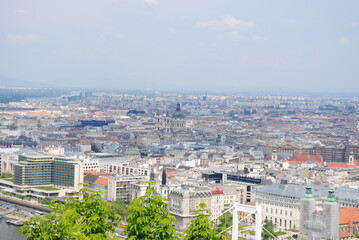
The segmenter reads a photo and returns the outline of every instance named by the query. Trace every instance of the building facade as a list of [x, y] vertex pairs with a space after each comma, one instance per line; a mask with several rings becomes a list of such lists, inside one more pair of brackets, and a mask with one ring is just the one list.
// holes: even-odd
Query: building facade
[[182, 131], [186, 129], [186, 122], [184, 113], [181, 110], [180, 104], [178, 103], [175, 111], [170, 118], [170, 116], [163, 116], [156, 118], [156, 123], [155, 130], [159, 133], [160, 137], [160, 139], [171, 139], [171, 138], [176, 136], [176, 134], [180, 134]]
[[132, 184], [137, 183], [143, 182], [145, 180], [143, 176], [115, 176], [117, 177], [112, 177], [108, 179], [107, 195], [107, 199], [106, 200], [110, 201], [114, 201], [119, 198], [125, 203], [129, 203], [132, 199], [133, 198], [132, 191], [134, 188]]
[[211, 203], [212, 193], [210, 189], [201, 188], [197, 188], [181, 187], [182, 188], [172, 189], [169, 193], [168, 202], [168, 206], [169, 210], [175, 217], [177, 221], [176, 228], [182, 230], [186, 229], [189, 225], [191, 220], [196, 219], [195, 211], [199, 208], [199, 204], [202, 202], [206, 204], [208, 209], [211, 209]]
[[77, 188], [79, 183], [83, 183], [83, 167], [81, 161], [75, 160], [71, 158], [41, 155], [19, 155], [18, 163], [14, 167], [14, 184], [19, 185], [50, 185]]
[[[327, 187], [318, 185], [313, 185], [308, 193], [306, 185], [284, 184], [272, 184], [274, 185], [265, 186], [257, 189], [256, 196], [256, 204], [262, 208], [263, 219], [268, 219], [273, 221], [278, 229], [296, 229], [307, 232], [310, 225], [312, 234], [318, 232], [318, 237], [324, 226], [320, 226], [316, 229], [313, 228], [313, 222], [318, 222], [317, 225], [321, 222], [322, 215], [318, 214], [321, 212], [325, 212], [326, 214], [330, 214], [331, 221], [339, 221], [339, 214], [335, 212], [338, 207], [359, 207], [359, 189], [355, 189], [342, 187], [336, 189], [334, 197], [334, 191]], [[335, 232], [334, 226], [340, 225], [335, 223], [322, 221], [323, 223], [331, 225], [332, 232]], [[325, 219], [329, 221], [327, 216]], [[309, 218], [311, 222], [307, 222]], [[312, 214], [314, 212], [318, 215]], [[335, 235], [337, 233], [331, 233]]]

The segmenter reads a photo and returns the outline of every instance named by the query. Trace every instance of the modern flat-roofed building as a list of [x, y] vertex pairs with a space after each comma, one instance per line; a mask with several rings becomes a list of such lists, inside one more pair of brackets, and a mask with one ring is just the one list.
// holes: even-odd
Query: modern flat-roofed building
[[147, 179], [146, 178], [145, 176], [115, 176], [117, 177], [113, 177], [109, 178], [108, 182], [107, 193], [107, 198], [106, 200], [110, 201], [114, 201], [118, 198], [120, 198], [123, 202], [128, 203], [131, 201], [132, 197], [132, 189], [131, 185], [134, 183], [142, 182]]
[[77, 188], [79, 183], [83, 182], [83, 170], [81, 161], [66, 157], [62, 157], [41, 155], [20, 155], [19, 160], [14, 169], [14, 184], [19, 185], [46, 185], [51, 184], [51, 185], [67, 187]]

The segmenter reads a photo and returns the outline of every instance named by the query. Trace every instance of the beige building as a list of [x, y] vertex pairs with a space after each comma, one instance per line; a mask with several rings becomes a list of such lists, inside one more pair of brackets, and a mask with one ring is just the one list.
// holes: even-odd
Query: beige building
[[[145, 181], [143, 176], [117, 176], [115, 177], [109, 178], [108, 182], [107, 193], [107, 198], [106, 200], [110, 201], [114, 201], [118, 198], [122, 199], [123, 202], [128, 203], [130, 202], [133, 197], [132, 189], [133, 190], [134, 189], [132, 184], [141, 182]], [[139, 197], [142, 191], [136, 193]], [[143, 188], [139, 190], [146, 191]]]
[[218, 186], [214, 189], [206, 187], [200, 187], [196, 188], [192, 187], [184, 186], [169, 191], [168, 199], [169, 203], [169, 209], [178, 221], [177, 228], [181, 230], [185, 229], [189, 225], [190, 221], [197, 216], [193, 213], [199, 208], [199, 204], [203, 202], [207, 205], [207, 209], [211, 211], [211, 219], [215, 220], [225, 211], [232, 207], [235, 202], [244, 204], [246, 200], [246, 186], [237, 184], [233, 184], [229, 185], [222, 185]]
[[145, 195], [147, 189], [149, 185], [142, 181], [140, 182], [134, 182], [130, 183], [131, 200], [137, 198], [138, 198]]
[[130, 166], [129, 165], [127, 162], [111, 162], [113, 163], [108, 163], [104, 166], [107, 173], [117, 174], [123, 176], [139, 176], [137, 175], [145, 176], [149, 176], [150, 174], [150, 169], [146, 168], [142, 168]]
[[13, 152], [15, 152], [19, 150], [20, 149], [4, 149], [9, 151], [0, 153], [0, 174], [5, 173], [13, 173], [15, 164], [17, 164], [18, 160], [18, 155]]
[[189, 225], [191, 220], [192, 220], [197, 216], [193, 213], [199, 208], [199, 203], [203, 202], [206, 204], [208, 209], [211, 209], [211, 201], [212, 193], [210, 189], [202, 188], [196, 188], [182, 187], [180, 188], [171, 190], [169, 193], [168, 202], [169, 211], [173, 214], [178, 222], [176, 223], [176, 227], [181, 230], [186, 229]]
[[276, 192], [271, 193], [269, 192], [262, 192], [261, 189], [258, 189], [256, 195], [256, 205], [261, 207], [263, 216], [263, 219], [267, 219], [272, 221], [278, 228], [287, 229], [291, 229], [293, 228], [298, 229], [300, 225], [300, 197], [296, 195], [277, 194]]
[[100, 171], [100, 168], [99, 161], [100, 160], [96, 159], [87, 158], [82, 160], [83, 164], [83, 167], [84, 171]]
[[211, 204], [211, 209], [210, 209], [212, 214], [211, 218], [213, 219], [217, 219], [222, 213], [232, 207], [235, 202], [237, 203], [244, 204], [246, 203], [246, 187], [245, 185], [235, 184], [229, 184], [227, 185], [221, 185], [217, 187], [216, 188], [212, 193]]

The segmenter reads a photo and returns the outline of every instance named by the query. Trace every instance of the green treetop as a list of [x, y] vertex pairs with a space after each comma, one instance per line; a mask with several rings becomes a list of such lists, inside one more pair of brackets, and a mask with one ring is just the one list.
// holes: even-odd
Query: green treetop
[[76, 196], [81, 200], [77, 200], [70, 198], [65, 204], [55, 203], [49, 205], [54, 208], [48, 215], [35, 217], [26, 222], [24, 226], [21, 229], [21, 234], [25, 234], [28, 240], [99, 240], [97, 239], [106, 240], [113, 239], [112, 236], [116, 226], [119, 222], [119, 215], [112, 215], [109, 205], [106, 201], [102, 199], [101, 192], [97, 190], [93, 192], [89, 192], [85, 187]]
[[169, 240], [178, 239], [178, 235], [175, 229], [174, 224], [176, 220], [172, 214], [167, 210], [167, 204], [164, 197], [156, 196], [156, 192], [153, 186], [152, 187], [153, 182], [149, 182], [149, 186], [146, 191], [145, 195], [136, 199], [133, 199], [129, 208], [129, 214], [127, 217], [127, 225], [124, 231], [124, 233], [128, 235], [128, 240]]
[[112, 212], [112, 214], [117, 214], [121, 216], [123, 218], [121, 219], [126, 219], [126, 218], [128, 215], [129, 214], [128, 205], [123, 202], [120, 198], [117, 198], [114, 202], [110, 203], [110, 207]]
[[[231, 212], [230, 211], [226, 211], [226, 212], [219, 217], [218, 216], [219, 224], [219, 225], [217, 229], [218, 232], [223, 232], [227, 237], [230, 233], [230, 230], [227, 230], [228, 229], [232, 226], [233, 217]], [[226, 229], [227, 231], [225, 231]]]
[[227, 237], [223, 235], [218, 233], [213, 227], [214, 226], [214, 222], [209, 220], [208, 215], [211, 215], [210, 211], [206, 209], [206, 204], [202, 202], [199, 206], [199, 210], [198, 208], [195, 212], [196, 216], [197, 215], [196, 219], [195, 219], [190, 222], [190, 226], [186, 229], [185, 234], [186, 234], [184, 238], [186, 240], [224, 240], [228, 239]]

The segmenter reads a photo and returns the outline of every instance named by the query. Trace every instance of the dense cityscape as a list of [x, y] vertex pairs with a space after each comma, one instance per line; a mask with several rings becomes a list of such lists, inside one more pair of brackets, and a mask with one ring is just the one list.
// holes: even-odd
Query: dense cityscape
[[267, 0], [248, 1], [242, 0], [102, 0], [51, 1], [45, 0], [0, 0], [0, 240], [296, 240], [359, 240], [359, 1], [303, 0], [299, 1]]
[[[184, 232], [196, 216], [195, 212], [201, 202], [205, 203], [215, 224], [220, 224], [219, 219], [228, 209], [231, 213], [235, 203], [261, 208], [261, 218], [272, 221], [277, 239], [316, 239], [323, 236], [327, 239], [351, 239], [357, 237], [359, 220], [359, 131], [358, 98], [281, 96], [261, 95], [241, 95], [154, 93], [145, 95], [124, 93], [73, 92], [56, 97], [28, 98], [19, 102], [10, 102], [1, 104], [1, 176], [0, 183], [2, 200], [37, 209], [37, 211], [17, 211], [12, 207], [0, 207], [0, 213], [20, 224], [34, 216], [48, 212], [46, 204], [50, 200], [64, 201], [79, 192], [82, 183], [87, 183], [90, 190], [101, 189], [103, 199], [112, 203], [119, 199], [126, 204], [130, 204], [132, 200], [145, 195], [149, 180], [155, 182], [154, 187], [158, 195], [165, 198], [168, 204], [168, 210], [176, 219], [175, 227], [178, 232]], [[239, 228], [239, 236], [245, 239], [255, 239], [255, 217], [239, 211], [239, 217], [244, 219]], [[118, 226], [115, 234], [120, 235], [122, 231]], [[229, 229], [227, 236], [232, 235]]]

